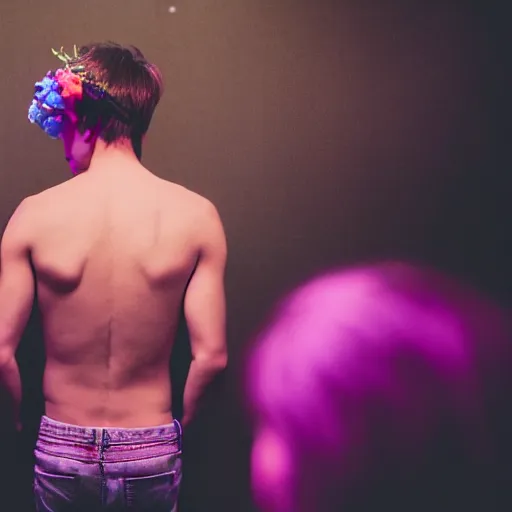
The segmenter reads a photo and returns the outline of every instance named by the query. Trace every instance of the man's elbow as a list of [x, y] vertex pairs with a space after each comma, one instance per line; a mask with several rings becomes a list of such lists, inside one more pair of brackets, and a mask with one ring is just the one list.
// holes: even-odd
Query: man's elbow
[[218, 371], [222, 371], [227, 368], [228, 362], [228, 354], [226, 350], [221, 356], [219, 356], [217, 362], [216, 360], [217, 368], [220, 370]]
[[7, 349], [0, 348], [0, 370], [3, 368], [13, 366], [11, 365], [16, 364], [15, 352], [10, 349], [11, 348], [5, 348]]
[[211, 368], [219, 372], [223, 371], [227, 366], [228, 362], [228, 356], [227, 351], [223, 351], [225, 352], [215, 354], [211, 356], [210, 361]]
[[228, 362], [228, 354], [226, 349], [221, 351], [211, 352], [198, 353], [193, 359], [203, 366], [208, 367], [211, 371], [220, 372], [224, 370], [227, 366]]

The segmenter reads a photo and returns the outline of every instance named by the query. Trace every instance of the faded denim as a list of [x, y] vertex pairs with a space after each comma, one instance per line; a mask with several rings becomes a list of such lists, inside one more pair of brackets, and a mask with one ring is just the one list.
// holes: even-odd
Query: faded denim
[[43, 416], [41, 422], [35, 452], [34, 496], [37, 512], [94, 511], [119, 511], [123, 510], [165, 512], [176, 512], [181, 476], [182, 431], [179, 422], [175, 420], [172, 424], [148, 428], [123, 429], [117, 428], [83, 427], [62, 423]]

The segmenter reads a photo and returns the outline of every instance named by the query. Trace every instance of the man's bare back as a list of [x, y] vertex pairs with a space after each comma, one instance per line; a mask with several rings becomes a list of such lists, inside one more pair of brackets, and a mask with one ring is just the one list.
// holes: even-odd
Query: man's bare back
[[[88, 172], [32, 198], [25, 214], [25, 224], [30, 220], [31, 255], [37, 286], [37, 297], [42, 316], [46, 356], [43, 388], [48, 416], [59, 421], [79, 425], [137, 427], [165, 424], [172, 422], [169, 360], [187, 285], [197, 265], [212, 223], [218, 223], [215, 210], [207, 200], [177, 185], [161, 180], [138, 165]], [[190, 315], [200, 315], [200, 311], [192, 303]]]
[[[62, 66], [35, 83], [27, 119], [62, 144], [63, 154], [75, 179], [22, 201], [5, 228], [0, 244], [0, 372], [1, 416], [7, 429], [22, 431], [22, 381], [16, 356], [20, 340], [36, 298], [42, 318], [46, 363], [43, 380], [45, 407], [34, 452], [34, 497], [37, 510], [74, 509], [90, 502], [90, 509], [118, 507], [122, 503], [137, 508], [175, 510], [181, 481], [181, 428], [193, 421], [206, 388], [227, 365], [224, 282], [227, 247], [222, 223], [213, 204], [180, 186], [158, 179], [141, 165], [143, 142], [163, 92], [163, 76], [157, 66], [147, 60], [138, 48], [109, 42], [74, 47], [73, 54], [52, 50]], [[182, 310], [187, 323], [192, 358], [185, 384], [182, 417], [172, 421], [169, 363], [177, 326]]]

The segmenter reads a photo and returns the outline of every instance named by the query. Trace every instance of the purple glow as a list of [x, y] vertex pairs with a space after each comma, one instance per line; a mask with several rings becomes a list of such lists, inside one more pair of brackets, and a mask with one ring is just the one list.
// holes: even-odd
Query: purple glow
[[[247, 387], [256, 425], [252, 469], [253, 488], [258, 502], [266, 511], [311, 510], [302, 491], [306, 481], [317, 510], [328, 510], [329, 503], [319, 506], [319, 495], [329, 496], [329, 487], [350, 491], [350, 482], [357, 484], [362, 475], [375, 475], [391, 464], [398, 471], [406, 471], [422, 461], [444, 423], [458, 425], [465, 452], [473, 457], [489, 457], [490, 450], [485, 408], [485, 376], [481, 371], [481, 363], [486, 360], [498, 374], [510, 352], [503, 318], [497, 308], [471, 291], [434, 271], [396, 263], [329, 273], [304, 284], [287, 297], [259, 337], [249, 362]], [[281, 483], [279, 467], [287, 475]]]

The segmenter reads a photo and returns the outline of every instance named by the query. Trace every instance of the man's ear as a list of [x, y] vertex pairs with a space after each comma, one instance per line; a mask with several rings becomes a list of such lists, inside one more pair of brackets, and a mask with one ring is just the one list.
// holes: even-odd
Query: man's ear
[[83, 133], [84, 138], [85, 142], [90, 143], [92, 143], [96, 141], [100, 134], [101, 128], [102, 128], [102, 124], [101, 119], [98, 119], [96, 125], [91, 128], [86, 129]]
[[85, 142], [89, 143], [94, 141], [96, 137], [97, 137], [94, 129], [86, 129], [84, 133], [84, 138]]
[[84, 132], [84, 138], [85, 142], [90, 143], [92, 143], [96, 141], [100, 133], [100, 131], [101, 125], [99, 124], [95, 126], [96, 127], [86, 129]]

